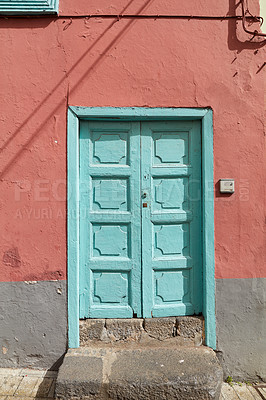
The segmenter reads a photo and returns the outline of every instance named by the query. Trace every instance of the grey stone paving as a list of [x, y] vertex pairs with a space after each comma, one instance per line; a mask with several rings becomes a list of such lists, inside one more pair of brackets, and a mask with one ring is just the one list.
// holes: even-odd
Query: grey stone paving
[[[57, 373], [54, 371], [23, 369], [0, 368], [0, 400], [31, 400], [34, 398], [38, 398], [38, 400], [51, 400], [54, 396], [54, 390]], [[242, 385], [234, 384], [231, 386], [226, 383], [222, 384], [222, 392], [220, 400], [266, 400], [266, 385], [260, 385], [254, 386], [243, 384]]]
[[0, 400], [17, 400], [21, 399], [25, 400], [30, 399], [37, 398], [40, 400], [44, 399], [47, 400], [53, 399], [54, 395], [54, 391], [57, 374], [55, 371], [38, 370], [28, 369], [22, 369], [0, 368]]

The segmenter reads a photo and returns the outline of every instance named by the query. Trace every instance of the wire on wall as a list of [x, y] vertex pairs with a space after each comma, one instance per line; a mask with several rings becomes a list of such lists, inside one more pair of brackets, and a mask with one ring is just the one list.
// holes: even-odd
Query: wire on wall
[[212, 16], [196, 15], [182, 15], [150, 14], [104, 14], [68, 15], [64, 15], [60, 14], [54, 17], [50, 15], [45, 14], [41, 15], [1, 15], [0, 13], [0, 18], [8, 19], [13, 18], [25, 18], [29, 19], [36, 18], [45, 18], [68, 19], [97, 18], [110, 19], [114, 19], [114, 18], [118, 20], [123, 19], [167, 19], [208, 20], [228, 20], [233, 19], [238, 20], [242, 20], [242, 25], [245, 32], [254, 36], [266, 37], [266, 34], [261, 33], [256, 30], [252, 31], [247, 28], [247, 24], [251, 22], [254, 23], [259, 22], [261, 27], [263, 21], [263, 17], [254, 15], [249, 11], [248, 4], [248, 0], [240, 0], [242, 13], [241, 15]]
[[[248, 5], [248, 0], [241, 0], [240, 0], [241, 4], [242, 14], [242, 25], [245, 32], [249, 34], [252, 34], [253, 36], [266, 37], [266, 34], [258, 32], [257, 30], [252, 31], [247, 28], [247, 23], [251, 21], [260, 23], [260, 27], [263, 23], [263, 17], [259, 16], [254, 16], [254, 15], [250, 13]], [[246, 1], [246, 5], [245, 2], [245, 1]]]

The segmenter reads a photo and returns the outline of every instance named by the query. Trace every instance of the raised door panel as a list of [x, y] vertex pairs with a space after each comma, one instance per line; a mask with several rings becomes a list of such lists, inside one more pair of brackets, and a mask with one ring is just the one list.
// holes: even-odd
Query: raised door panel
[[141, 227], [139, 202], [140, 196], [140, 165], [139, 160], [140, 144], [139, 123], [120, 122], [90, 122], [82, 121], [80, 129], [80, 273], [80, 318], [108, 318], [131, 317], [135, 314], [141, 317], [141, 271], [140, 238]]

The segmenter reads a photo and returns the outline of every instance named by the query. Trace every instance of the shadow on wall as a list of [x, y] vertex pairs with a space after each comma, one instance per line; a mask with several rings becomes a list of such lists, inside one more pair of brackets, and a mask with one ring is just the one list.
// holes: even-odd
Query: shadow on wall
[[[242, 25], [242, 20], [230, 19], [228, 21], [228, 46], [229, 50], [235, 50], [239, 53], [245, 49], [253, 50], [257, 50], [262, 47], [266, 44], [266, 40], [261, 37], [256, 37], [249, 35], [243, 30]], [[229, 9], [227, 15], [232, 16], [241, 15], [241, 4], [239, 0], [229, 0]], [[258, 29], [258, 23], [254, 24], [251, 24], [250, 29], [252, 30]], [[251, 12], [254, 10], [250, 10]], [[254, 12], [255, 15], [255, 9]]]
[[[76, 70], [80, 63], [86, 58], [102, 39], [118, 21], [117, 19], [111, 21], [111, 22], [103, 32], [76, 62], [64, 75], [64, 76], [44, 99], [40, 103], [25, 120], [21, 125], [0, 148], [0, 154], [9, 147], [9, 146], [16, 138], [21, 131], [27, 127], [34, 119], [38, 120], [38, 114], [43, 107], [49, 102], [53, 102], [53, 98], [56, 98], [56, 93], [63, 84], [68, 85], [68, 90], [63, 100], [51, 111], [46, 119], [40, 123], [37, 130], [23, 143], [15, 143], [20, 149], [7, 163], [0, 168], [0, 178], [1, 180], [14, 164], [18, 158], [22, 156], [24, 150], [38, 137], [41, 132], [44, 132], [44, 128], [46, 124], [65, 103], [67, 112], [68, 98], [70, 94], [75, 92], [84, 79], [98, 66], [103, 58], [121, 39], [134, 24], [136, 20], [130, 20], [110, 42], [96, 59], [78, 80], [74, 86], [70, 89], [69, 86], [69, 79], [74, 70]], [[44, 22], [40, 19], [39, 20], [29, 19], [29, 26], [35, 28], [39, 27], [42, 28], [49, 25], [52, 20]], [[21, 21], [17, 20], [12, 20], [12, 26], [8, 19], [4, 29], [11, 26], [14, 28], [21, 28]], [[153, 0], [147, 0], [137, 13], [137, 14], [141, 14]], [[124, 13], [134, 0], [132, 0], [121, 10], [121, 14]]]

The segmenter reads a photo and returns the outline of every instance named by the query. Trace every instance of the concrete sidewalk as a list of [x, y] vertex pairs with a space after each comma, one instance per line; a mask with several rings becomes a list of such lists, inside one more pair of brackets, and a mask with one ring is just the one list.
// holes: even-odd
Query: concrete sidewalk
[[[0, 368], [0, 400], [31, 400], [34, 398], [38, 398], [38, 400], [51, 400], [54, 396], [54, 391], [57, 372], [51, 371], [27, 369], [18, 369]], [[254, 386], [243, 384], [242, 385], [234, 384], [231, 386], [224, 382], [222, 389], [220, 400], [266, 400], [266, 385], [254, 385]]]

